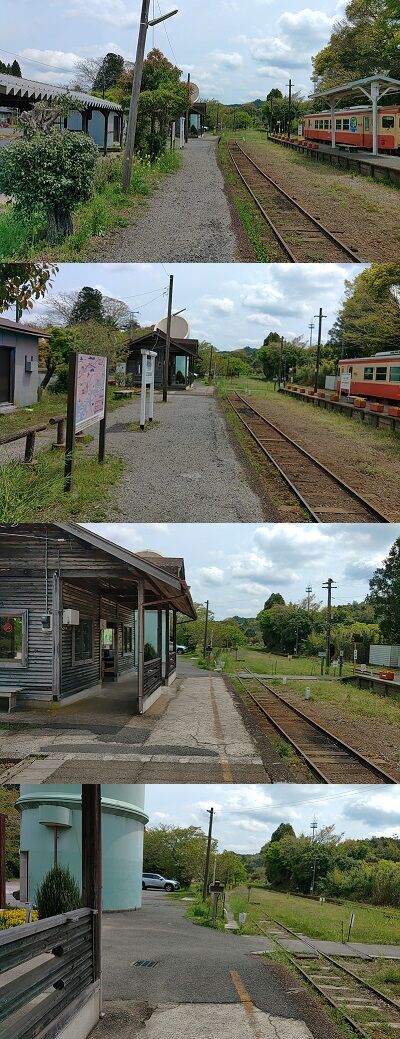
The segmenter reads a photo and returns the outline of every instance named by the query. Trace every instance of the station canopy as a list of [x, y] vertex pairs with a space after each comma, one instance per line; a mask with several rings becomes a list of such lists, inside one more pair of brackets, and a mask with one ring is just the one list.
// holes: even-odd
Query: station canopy
[[332, 117], [332, 147], [335, 147], [335, 126], [333, 118], [335, 107], [340, 100], [351, 94], [358, 98], [362, 94], [366, 97], [372, 108], [372, 134], [373, 138], [372, 151], [373, 156], [378, 154], [378, 121], [377, 108], [379, 100], [389, 93], [400, 91], [400, 80], [376, 72], [372, 76], [318, 91], [309, 96], [310, 100], [326, 99], [330, 106]]
[[85, 109], [97, 109], [103, 112], [110, 111], [121, 113], [122, 109], [120, 105], [106, 99], [98, 97], [82, 91], [71, 90], [66, 86], [43, 83], [20, 77], [16, 77], [0, 72], [0, 104], [5, 105], [11, 102], [19, 101], [23, 103], [22, 107], [42, 101], [52, 101], [62, 94], [66, 94], [73, 99], [78, 101]]

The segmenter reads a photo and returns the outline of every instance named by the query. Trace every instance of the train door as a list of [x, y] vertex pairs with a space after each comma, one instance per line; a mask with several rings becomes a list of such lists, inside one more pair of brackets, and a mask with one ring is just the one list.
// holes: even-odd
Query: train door
[[11, 348], [0, 347], [0, 404], [12, 402], [11, 389]]
[[363, 120], [363, 139], [362, 148], [372, 148], [372, 120], [371, 115], [364, 115]]

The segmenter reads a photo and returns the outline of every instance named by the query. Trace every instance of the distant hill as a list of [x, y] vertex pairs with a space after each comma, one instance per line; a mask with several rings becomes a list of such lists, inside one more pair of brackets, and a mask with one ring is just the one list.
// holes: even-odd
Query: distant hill
[[244, 107], [246, 105], [253, 105], [257, 108], [260, 108], [264, 102], [262, 99], [255, 99], [257, 100], [238, 103], [233, 103], [226, 105], [231, 108], [236, 108], [236, 109]]

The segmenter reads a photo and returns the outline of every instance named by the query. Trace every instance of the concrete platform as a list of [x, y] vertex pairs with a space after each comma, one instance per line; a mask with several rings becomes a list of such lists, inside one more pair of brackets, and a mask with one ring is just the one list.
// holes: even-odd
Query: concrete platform
[[310, 953], [311, 949], [319, 952], [338, 957], [371, 959], [372, 958], [380, 958], [400, 960], [400, 946], [351, 942], [347, 943], [313, 939], [299, 933], [296, 939], [282, 938], [276, 939], [283, 949], [289, 952], [303, 954]]

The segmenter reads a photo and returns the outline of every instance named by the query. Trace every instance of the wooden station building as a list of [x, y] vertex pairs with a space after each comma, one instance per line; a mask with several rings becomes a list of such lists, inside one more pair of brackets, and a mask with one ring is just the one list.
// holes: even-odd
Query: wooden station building
[[0, 694], [12, 707], [66, 700], [104, 692], [107, 683], [125, 683], [133, 713], [144, 713], [176, 676], [176, 617], [177, 611], [194, 620], [196, 615], [185, 575], [183, 558], [167, 558], [151, 552], [135, 554], [75, 524], [55, 523], [8, 526], [0, 526]]
[[[127, 363], [126, 372], [130, 377], [132, 385], [141, 386], [142, 360], [141, 350], [145, 348], [156, 352], [155, 367], [155, 386], [162, 386], [163, 380], [165, 349], [167, 336], [165, 332], [155, 329], [150, 332], [131, 341], [128, 347]], [[197, 339], [177, 339], [171, 337], [170, 343], [168, 381], [168, 387], [184, 389], [192, 384], [194, 378], [195, 360], [198, 354], [199, 343]]]

